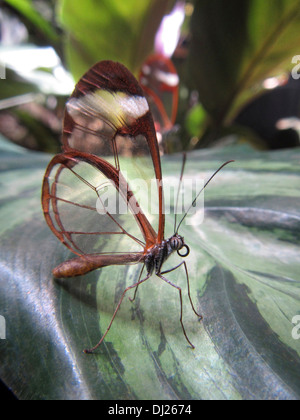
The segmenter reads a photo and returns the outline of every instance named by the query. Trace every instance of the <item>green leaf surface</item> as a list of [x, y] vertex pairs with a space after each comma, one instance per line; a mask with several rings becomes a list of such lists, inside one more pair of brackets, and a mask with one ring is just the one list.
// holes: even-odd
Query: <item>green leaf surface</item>
[[293, 67], [292, 57], [299, 54], [300, 31], [300, 9], [298, 0], [276, 0], [272, 1], [250, 0], [241, 1], [237, 0], [197, 0], [195, 4], [195, 8], [191, 23], [192, 40], [189, 55], [189, 64], [186, 72], [189, 84], [198, 90], [201, 102], [216, 123], [225, 125], [230, 123], [240, 108], [262, 91], [261, 83], [267, 77], [280, 75], [281, 73], [291, 71]]
[[[6, 318], [6, 340], [0, 340], [0, 377], [20, 399], [298, 399], [300, 395], [300, 341], [292, 337], [292, 318], [300, 312], [300, 276], [299, 151], [257, 152], [241, 147], [189, 153], [185, 177], [206, 178], [224, 161], [232, 158], [236, 160], [216, 177], [205, 191], [205, 219], [199, 226], [197, 216], [193, 215], [193, 225], [183, 225], [181, 232], [192, 251], [186, 260], [189, 270], [192, 296], [198, 310], [205, 318], [199, 323], [189, 305], [184, 272], [178, 269], [167, 277], [183, 288], [184, 322], [189, 337], [196, 347], [193, 351], [184, 339], [179, 320], [179, 300], [177, 291], [155, 277], [140, 286], [135, 304], [125, 300], [103, 345], [95, 355], [84, 355], [81, 350], [96, 343], [106, 328], [122, 291], [136, 280], [140, 270], [137, 266], [106, 268], [76, 279], [53, 280], [51, 270], [62, 261], [71, 257], [70, 253], [53, 235], [44, 221], [40, 203], [40, 192], [43, 174], [51, 156], [27, 152], [0, 142], [0, 290], [0, 314]], [[163, 170], [166, 182], [180, 173], [181, 156], [163, 157]], [[169, 215], [167, 225], [168, 234], [172, 233], [173, 217]], [[179, 257], [172, 257], [167, 266], [175, 266]]]
[[144, 59], [152, 52], [154, 44], [154, 37], [162, 18], [170, 9], [175, 2], [174, 0], [145, 0], [141, 1], [129, 0], [122, 2], [118, 0], [103, 0], [99, 2], [87, 0], [83, 3], [79, 0], [60, 0], [59, 17], [66, 34], [66, 41], [65, 48], [67, 60], [75, 79], [81, 77], [92, 65], [101, 60], [108, 59], [121, 62], [133, 71], [137, 72]]

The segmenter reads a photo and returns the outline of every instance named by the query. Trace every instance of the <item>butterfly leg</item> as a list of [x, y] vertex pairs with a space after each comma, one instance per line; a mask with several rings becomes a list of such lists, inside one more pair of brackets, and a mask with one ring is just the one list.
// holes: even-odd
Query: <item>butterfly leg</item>
[[[180, 321], [184, 335], [187, 341], [194, 350], [195, 347], [191, 342], [188, 337], [185, 330], [182, 319], [183, 315], [182, 293], [182, 291], [180, 287], [174, 284], [163, 276], [164, 273], [156, 273], [156, 275], [170, 285], [178, 290], [180, 299]], [[181, 265], [183, 264], [180, 264], [180, 265], [171, 270], [170, 270], [167, 272], [173, 271]]]
[[193, 312], [194, 312], [199, 319], [200, 322], [203, 318], [203, 316], [199, 314], [198, 313], [195, 309], [191, 296], [190, 291], [190, 287], [189, 276], [186, 262], [184, 261], [183, 260], [180, 264], [173, 268], [169, 270], [165, 271], [161, 273], [163, 275], [171, 272], [174, 271], [183, 265], [185, 269], [186, 275], [187, 285], [188, 291], [188, 295]]
[[93, 353], [102, 343], [104, 339], [109, 331], [117, 313], [120, 307], [125, 296], [128, 291], [134, 288], [136, 288], [142, 283], [149, 279], [151, 276], [151, 274], [149, 274], [142, 280], [140, 280], [136, 283], [126, 288], [123, 293], [119, 301], [112, 318], [104, 334], [101, 339], [97, 345], [90, 349], [86, 349], [85, 348], [84, 353], [89, 354]]
[[138, 285], [136, 287], [133, 298], [129, 297], [129, 300], [132, 302], [134, 302], [136, 298], [137, 293], [140, 280], [142, 277], [143, 272], [145, 267], [145, 264], [144, 264], [140, 273], [139, 277], [139, 281], [137, 283]]

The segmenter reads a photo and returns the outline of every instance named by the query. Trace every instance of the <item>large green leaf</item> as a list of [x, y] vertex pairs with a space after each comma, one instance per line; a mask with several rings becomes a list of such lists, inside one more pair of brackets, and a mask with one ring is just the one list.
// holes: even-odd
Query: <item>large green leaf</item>
[[230, 123], [240, 108], [262, 90], [262, 82], [266, 77], [274, 76], [293, 69], [292, 58], [299, 53], [300, 31], [300, 9], [298, 0], [276, 0], [272, 1], [252, 0], [196, 0], [194, 13], [191, 22], [192, 39], [189, 54], [189, 63], [186, 73], [189, 84], [198, 90], [201, 102], [212, 118], [214, 127]]
[[[40, 190], [43, 173], [50, 156], [25, 152], [6, 143], [1, 143], [0, 166], [1, 173], [0, 232], [0, 314], [6, 318], [6, 340], [0, 340], [0, 378], [22, 399], [296, 399], [300, 397], [300, 341], [292, 337], [293, 317], [300, 314], [300, 274], [299, 153], [292, 151], [261, 153], [242, 148], [195, 152], [187, 156], [186, 177], [206, 177], [224, 161], [233, 157], [236, 161], [221, 172], [208, 187], [205, 194], [206, 215], [203, 224], [197, 226], [197, 215], [192, 226], [184, 225], [181, 231], [192, 250], [187, 262], [189, 267], [192, 296], [205, 321], [199, 323], [188, 303], [184, 271], [177, 270], [168, 277], [184, 289], [184, 321], [190, 339], [196, 346], [195, 351], [189, 348], [183, 336], [179, 321], [179, 301], [177, 292], [159, 279], [152, 278], [139, 288], [135, 304], [126, 299], [103, 345], [95, 355], [84, 355], [82, 349], [96, 343], [107, 326], [121, 292], [138, 277], [139, 271], [137, 266], [106, 268], [76, 279], [53, 281], [51, 269], [70, 256], [68, 250], [58, 243], [44, 221], [40, 204]], [[166, 181], [180, 172], [181, 160], [179, 156], [163, 158], [163, 170]], [[168, 216], [167, 232], [172, 233], [173, 217]], [[176, 265], [175, 257], [168, 263]]]
[[117, 0], [103, 0], [99, 2], [88, 0], [83, 3], [79, 0], [60, 0], [59, 16], [66, 34], [66, 56], [70, 67], [75, 78], [78, 78], [99, 60], [109, 59], [122, 62], [134, 72], [138, 70], [146, 56], [153, 50], [154, 42], [154, 37], [162, 18], [169, 10], [175, 2], [174, 0], [145, 0], [141, 1], [131, 0], [124, 2]]

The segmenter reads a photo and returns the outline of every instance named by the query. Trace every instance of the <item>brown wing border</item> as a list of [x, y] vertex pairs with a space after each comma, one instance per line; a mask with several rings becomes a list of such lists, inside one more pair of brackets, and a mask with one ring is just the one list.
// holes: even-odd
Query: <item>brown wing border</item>
[[[117, 190], [127, 202], [129, 207], [133, 206], [140, 211], [132, 213], [140, 229], [145, 241], [145, 250], [156, 243], [157, 235], [135, 198], [133, 193], [130, 189], [121, 172], [116, 170], [113, 166], [106, 161], [98, 157], [81, 152], [70, 152], [56, 155], [48, 165], [44, 178], [42, 190], [42, 205], [45, 218], [48, 225], [57, 238], [69, 249], [75, 254], [81, 257], [83, 256], [82, 252], [79, 251], [70, 236], [68, 239], [75, 247], [70, 246], [66, 241], [63, 233], [57, 230], [50, 214], [50, 207], [51, 205], [55, 215], [55, 221], [59, 227], [63, 229], [57, 208], [56, 187], [60, 173], [63, 168], [71, 168], [81, 161], [85, 162], [91, 165], [101, 172], [105, 176], [112, 181]], [[51, 189], [49, 179], [52, 170], [56, 165], [60, 165], [55, 175], [55, 179]], [[131, 235], [125, 231], [126, 234], [133, 239]], [[89, 254], [83, 254], [86, 256]]]

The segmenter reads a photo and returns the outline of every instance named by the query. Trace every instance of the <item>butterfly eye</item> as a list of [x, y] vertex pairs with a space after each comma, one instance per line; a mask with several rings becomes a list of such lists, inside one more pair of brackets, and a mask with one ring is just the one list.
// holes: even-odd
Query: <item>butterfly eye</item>
[[173, 236], [175, 237], [172, 237], [170, 241], [170, 245], [173, 250], [179, 250], [183, 247], [184, 243], [182, 238], [177, 236]]
[[172, 249], [173, 250], [177, 250], [178, 248], [178, 238], [174, 237], [173, 238], [172, 237], [170, 241], [170, 245]]

